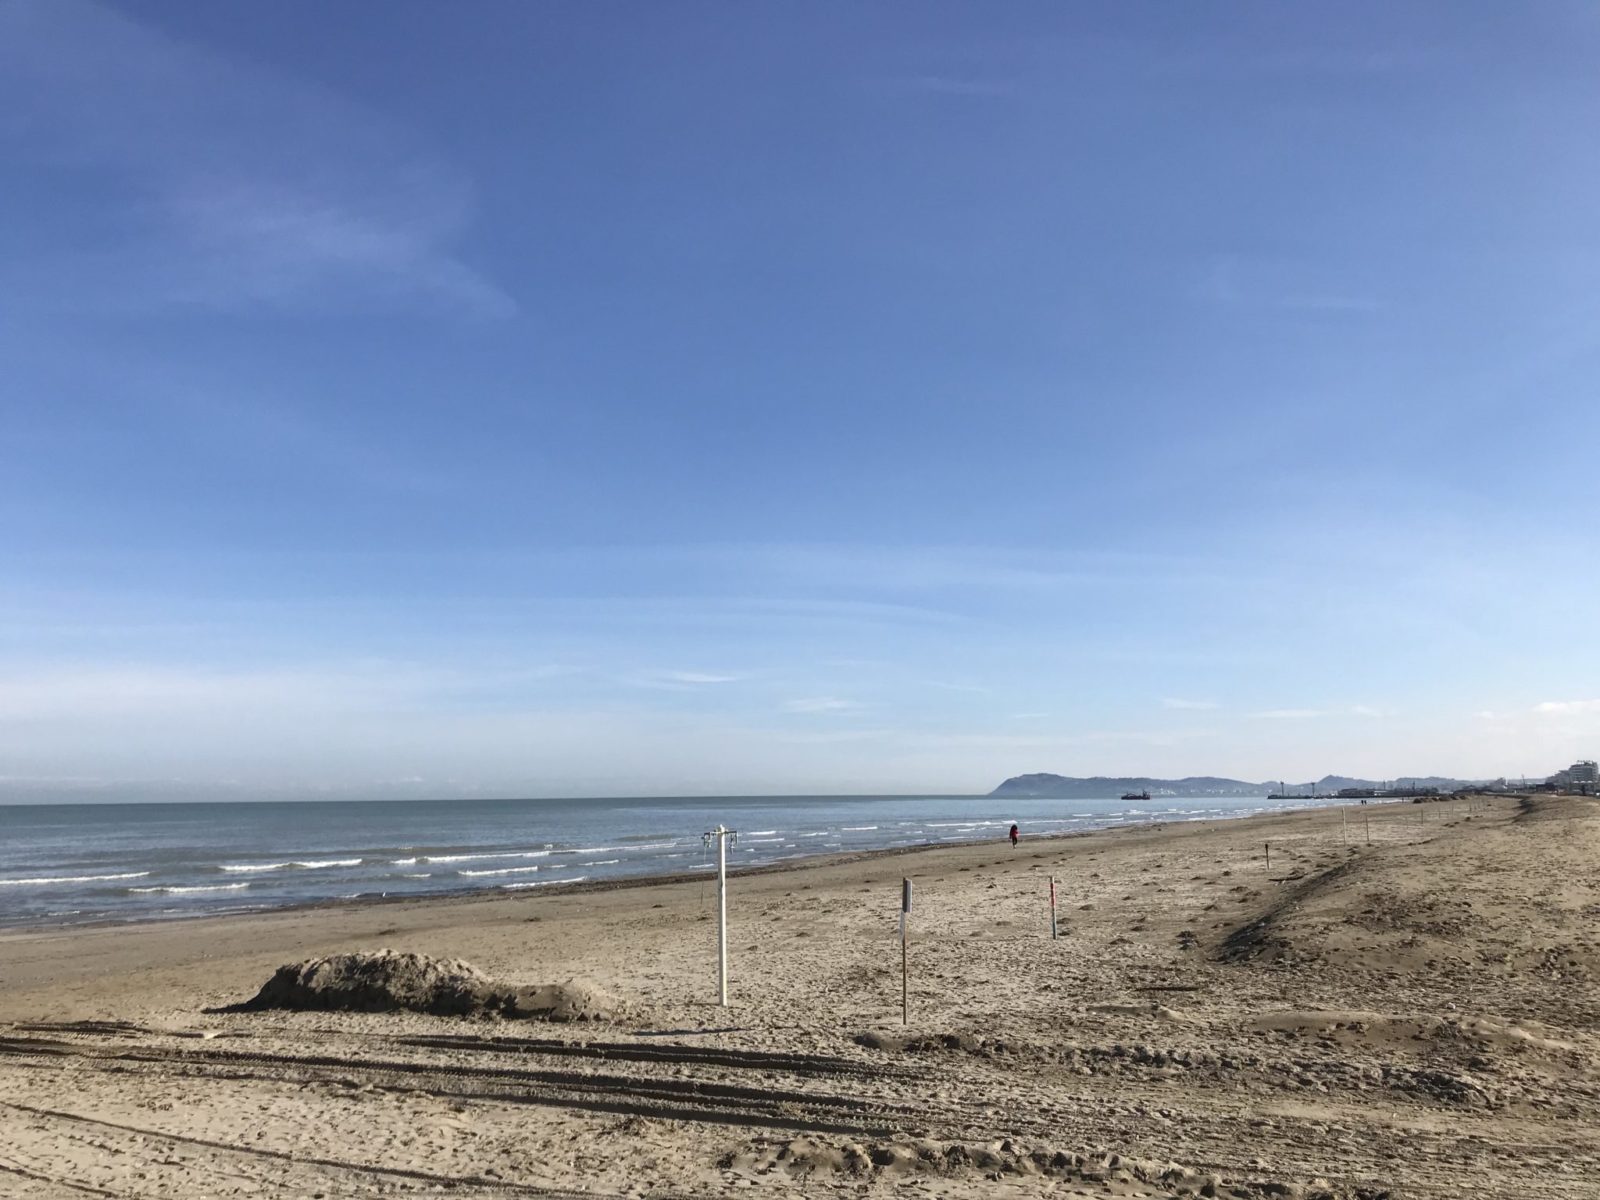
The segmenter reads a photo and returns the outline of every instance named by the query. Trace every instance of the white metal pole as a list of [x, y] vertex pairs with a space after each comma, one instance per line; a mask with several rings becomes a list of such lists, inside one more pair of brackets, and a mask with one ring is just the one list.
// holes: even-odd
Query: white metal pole
[[720, 824], [716, 831], [718, 850], [718, 952], [719, 974], [719, 1004], [724, 1007], [728, 1006], [726, 900], [726, 840], [728, 831]]

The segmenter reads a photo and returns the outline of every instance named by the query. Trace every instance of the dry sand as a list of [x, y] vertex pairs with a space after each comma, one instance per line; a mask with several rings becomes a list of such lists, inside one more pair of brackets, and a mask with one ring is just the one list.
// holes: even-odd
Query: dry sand
[[[0, 1196], [353, 1196], [445, 1192], [468, 1196], [722, 1196], [750, 1190], [812, 1194], [1010, 1196], [1600, 1197], [1600, 806], [1578, 798], [1501, 799], [1347, 809], [1348, 844], [1337, 809], [874, 856], [734, 879], [730, 886], [733, 1007], [714, 1003], [714, 885], [703, 882], [348, 907], [142, 926], [0, 936]], [[382, 1013], [203, 1012], [250, 998], [281, 964], [379, 947], [463, 960], [520, 989], [584, 976], [624, 1005], [616, 1021], [579, 1025]], [[897, 917], [901, 875], [915, 878], [910, 1026], [901, 1030]], [[1045, 880], [1059, 878], [1062, 938], [1049, 940]]]

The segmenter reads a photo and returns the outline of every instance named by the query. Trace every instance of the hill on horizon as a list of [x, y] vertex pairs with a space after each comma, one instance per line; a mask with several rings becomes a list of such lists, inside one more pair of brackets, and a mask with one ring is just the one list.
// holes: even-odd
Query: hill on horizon
[[1344, 788], [1431, 787], [1445, 791], [1482, 782], [1439, 776], [1402, 776], [1387, 780], [1370, 780], [1331, 774], [1315, 781], [1299, 782], [1275, 780], [1256, 782], [1213, 776], [1191, 776], [1173, 780], [1150, 777], [1071, 777], [1048, 773], [1031, 773], [1008, 778], [989, 794], [994, 797], [1084, 799], [1121, 795], [1128, 792], [1148, 791], [1153, 795], [1185, 797], [1198, 796], [1260, 796], [1283, 789], [1291, 793], [1326, 795]]

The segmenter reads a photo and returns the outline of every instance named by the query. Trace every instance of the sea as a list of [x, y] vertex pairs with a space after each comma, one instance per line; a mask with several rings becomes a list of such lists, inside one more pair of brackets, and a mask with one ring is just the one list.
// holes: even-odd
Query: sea
[[702, 834], [720, 824], [738, 832], [729, 854], [730, 870], [838, 853], [1003, 838], [1014, 821], [1025, 838], [1139, 823], [1241, 816], [1288, 806], [1262, 797], [1049, 800], [959, 796], [873, 797], [798, 797], [54, 804], [0, 806], [0, 927], [173, 919], [383, 897], [417, 897], [474, 891], [525, 891], [572, 883], [714, 870], [715, 859]]

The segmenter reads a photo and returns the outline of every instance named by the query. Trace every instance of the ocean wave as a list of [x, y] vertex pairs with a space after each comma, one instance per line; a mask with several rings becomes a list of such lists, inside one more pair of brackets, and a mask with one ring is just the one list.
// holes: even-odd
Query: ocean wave
[[879, 828], [876, 824], [872, 826], [852, 827], [842, 827], [842, 832], [856, 832], [875, 831]]
[[585, 877], [580, 876], [569, 879], [503, 884], [499, 886], [505, 890], [519, 890], [584, 881]]
[[186, 894], [241, 890], [250, 887], [248, 881], [230, 884], [197, 886], [171, 886], [137, 887], [126, 889], [131, 893], [147, 894], [152, 893], [177, 894]]
[[481, 877], [536, 872], [542, 870], [541, 865], [474, 870], [460, 869], [457, 874], [464, 877]]
[[573, 847], [556, 849], [550, 853], [557, 856], [585, 856], [601, 853], [633, 853], [641, 851], [672, 849], [679, 845], [674, 841], [586, 847]]
[[229, 873], [258, 873], [294, 869], [314, 870], [341, 867], [360, 866], [364, 860], [360, 857], [347, 859], [297, 860], [255, 864], [228, 864], [219, 866], [221, 871]]
[[266, 864], [237, 864], [220, 866], [221, 871], [231, 873], [253, 873], [287, 869], [295, 865], [291, 861]]
[[503, 859], [508, 858], [543, 858], [555, 852], [550, 846], [545, 848], [534, 850], [495, 852], [485, 852], [445, 855], [423, 855], [415, 859], [399, 862], [395, 865], [411, 865], [417, 862], [438, 863], [452, 863], [466, 861]]
[[606, 865], [616, 865], [620, 863], [621, 859], [614, 859], [610, 860], [599, 860], [590, 862], [588, 866], [595, 867]]
[[51, 877], [35, 877], [16, 879], [0, 879], [0, 886], [20, 886], [111, 881], [147, 877], [150, 871], [133, 872], [95, 875]]
[[767, 830], [765, 831], [751, 831], [745, 836], [754, 837], [773, 836], [779, 831], [775, 830]]

